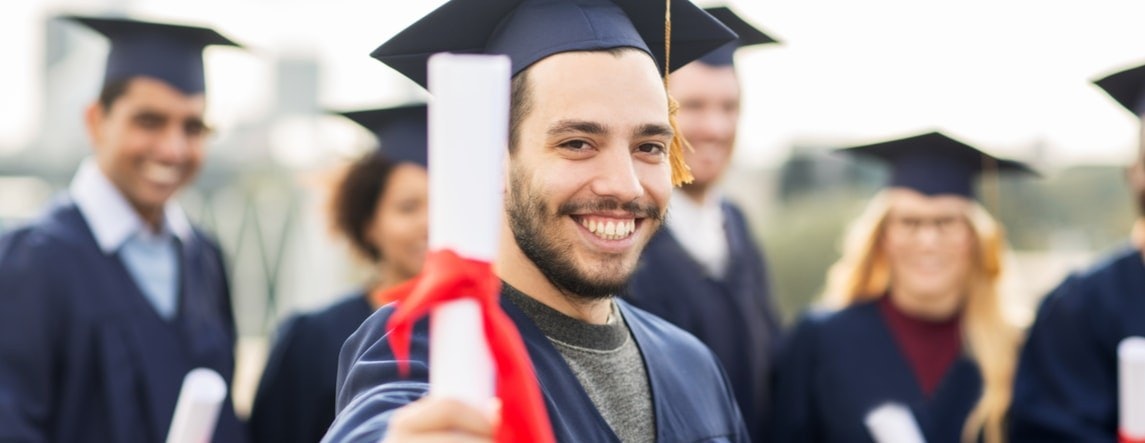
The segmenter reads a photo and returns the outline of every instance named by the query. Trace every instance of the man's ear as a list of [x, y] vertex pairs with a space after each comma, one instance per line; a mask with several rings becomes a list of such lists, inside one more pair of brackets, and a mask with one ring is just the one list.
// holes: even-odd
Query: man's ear
[[84, 112], [85, 129], [89, 139], [89, 145], [93, 147], [99, 146], [103, 131], [103, 123], [107, 117], [107, 113], [102, 104], [94, 102], [87, 106]]

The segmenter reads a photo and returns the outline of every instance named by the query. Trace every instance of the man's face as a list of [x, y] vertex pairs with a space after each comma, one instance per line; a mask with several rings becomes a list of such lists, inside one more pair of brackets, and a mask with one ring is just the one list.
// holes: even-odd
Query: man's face
[[87, 111], [87, 127], [98, 165], [138, 212], [147, 216], [162, 213], [162, 207], [173, 194], [193, 179], [201, 167], [204, 154], [204, 142], [209, 132], [203, 121], [205, 102], [202, 94], [188, 96], [161, 81], [143, 77], [131, 79], [124, 94], [115, 100], [108, 110], [95, 103]]
[[740, 107], [740, 88], [733, 66], [714, 67], [695, 61], [676, 71], [671, 77], [670, 91], [680, 105], [677, 121], [681, 130], [695, 151], [686, 153], [685, 158], [695, 180], [689, 186], [705, 189], [717, 182], [729, 165], [736, 136]]
[[668, 121], [667, 98], [652, 58], [641, 52], [630, 50], [616, 55], [603, 52], [572, 52], [549, 57], [528, 68], [530, 113], [521, 121], [518, 140], [510, 160], [510, 184], [506, 208], [516, 244], [550, 282], [567, 295], [589, 300], [606, 297], [621, 291], [634, 269], [642, 249], [661, 223], [671, 189], [671, 173], [667, 153], [673, 133]]

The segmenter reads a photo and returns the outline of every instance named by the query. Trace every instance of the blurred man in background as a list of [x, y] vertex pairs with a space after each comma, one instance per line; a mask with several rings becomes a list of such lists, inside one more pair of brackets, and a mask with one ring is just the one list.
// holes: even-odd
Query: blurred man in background
[[[1145, 143], [1141, 144], [1135, 163], [1128, 169], [1128, 178], [1140, 211], [1133, 233], [1133, 243], [1115, 252], [1087, 271], [1071, 275], [1043, 301], [1022, 353], [1016, 378], [1010, 420], [1012, 441], [1116, 441], [1118, 437], [1118, 344], [1126, 337], [1145, 335], [1145, 226]], [[1125, 108], [1139, 117], [1145, 114], [1145, 65], [1104, 77], [1096, 83]]]
[[[0, 357], [0, 441], [162, 441], [167, 437], [184, 376], [194, 368], [210, 368], [230, 382], [234, 366], [235, 328], [223, 256], [214, 241], [191, 226], [172, 196], [194, 179], [202, 164], [210, 130], [204, 120], [205, 88], [202, 52], [205, 45], [238, 45], [210, 29], [120, 19], [68, 17], [109, 38], [110, 46], [102, 92], [83, 114], [94, 155], [80, 166], [66, 196], [56, 201], [40, 219], [0, 238]], [[226, 396], [212, 442], [245, 441], [245, 433]]]
[[739, 40], [728, 44], [681, 68], [671, 79], [670, 92], [680, 103], [679, 125], [694, 151], [685, 155], [695, 181], [673, 191], [666, 228], [657, 232], [643, 253], [640, 265], [629, 286], [628, 300], [693, 334], [713, 350], [724, 367], [733, 386], [738, 404], [754, 441], [760, 441], [764, 435], [771, 355], [780, 326], [772, 298], [763, 255], [749, 230], [747, 221], [740, 209], [724, 197], [718, 186], [731, 161], [738, 128], [741, 94], [740, 83], [732, 60], [739, 47], [776, 42], [725, 7], [705, 9], [739, 35]]

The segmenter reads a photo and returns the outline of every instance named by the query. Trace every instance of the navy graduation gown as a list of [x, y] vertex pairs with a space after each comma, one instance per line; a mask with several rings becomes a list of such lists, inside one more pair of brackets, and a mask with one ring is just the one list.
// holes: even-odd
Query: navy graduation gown
[[363, 291], [351, 295], [320, 311], [298, 315], [284, 323], [270, 355], [256, 394], [249, 422], [253, 442], [266, 443], [314, 443], [320, 440], [334, 419], [335, 397], [339, 354], [345, 341], [373, 311]]
[[926, 397], [874, 301], [861, 303], [834, 313], [811, 314], [802, 320], [782, 346], [776, 364], [773, 416], [774, 442], [873, 442], [864, 422], [869, 412], [888, 402], [897, 402], [910, 408], [928, 443], [959, 442], [964, 422], [981, 395], [981, 379], [976, 364], [964, 356], [955, 361], [931, 397]]
[[[118, 257], [104, 255], [78, 209], [67, 200], [56, 203], [40, 221], [0, 238], [0, 358], [0, 441], [119, 442], [159, 442], [166, 437], [184, 376], [192, 369], [206, 366], [220, 373], [229, 384], [233, 372], [235, 332], [229, 292], [219, 249], [200, 232], [181, 248], [179, 310], [170, 322], [163, 320], [138, 288]], [[245, 432], [234, 413], [228, 396], [214, 435], [214, 442], [245, 441]]]
[[1117, 347], [1122, 339], [1132, 336], [1145, 336], [1145, 265], [1140, 250], [1125, 248], [1084, 273], [1072, 275], [1043, 300], [1020, 357], [1010, 415], [1011, 442], [1049, 441], [1115, 441], [1118, 427], [1118, 410]]
[[726, 275], [721, 280], [708, 276], [699, 263], [693, 259], [668, 229], [658, 231], [642, 254], [640, 265], [630, 282], [626, 299], [634, 305], [663, 318], [697, 337], [714, 352], [726, 371], [753, 441], [766, 441], [769, 398], [769, 373], [780, 326], [771, 295], [764, 258], [750, 234], [744, 215], [734, 206], [725, 200], [722, 204], [730, 258]]
[[[616, 299], [643, 357], [652, 391], [657, 442], [748, 442], [748, 437], [725, 376], [709, 350], [694, 338], [666, 322]], [[344, 344], [339, 371], [338, 414], [324, 442], [376, 442], [380, 440], [395, 410], [427, 393], [428, 322], [423, 320], [415, 328], [411, 343], [410, 377], [401, 377], [383, 330], [393, 308], [388, 305], [372, 315]], [[501, 305], [519, 329], [534, 366], [557, 441], [562, 442], [620, 442], [600, 414], [559, 352], [523, 312], [502, 297]]]

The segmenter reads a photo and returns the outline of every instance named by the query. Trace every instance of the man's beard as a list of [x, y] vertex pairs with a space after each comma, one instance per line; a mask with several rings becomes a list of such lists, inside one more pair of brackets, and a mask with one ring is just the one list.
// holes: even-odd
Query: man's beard
[[[550, 213], [540, 192], [530, 187], [522, 172], [515, 168], [511, 173], [512, 196], [506, 204], [510, 226], [517, 244], [525, 255], [558, 290], [575, 301], [583, 302], [606, 299], [624, 289], [633, 269], [628, 269], [610, 276], [591, 276], [583, 269], [578, 268], [574, 255], [574, 246], [570, 240], [560, 237], [560, 219], [575, 213], [624, 210], [637, 218], [643, 217], [645, 222], [655, 222], [658, 226], [662, 220], [660, 207], [652, 203], [642, 204], [635, 202], [623, 203], [615, 199], [605, 198], [589, 201], [571, 201], [561, 204], [554, 213]], [[620, 269], [622, 263], [609, 263], [613, 269]], [[644, 246], [638, 245], [636, 253]]]

